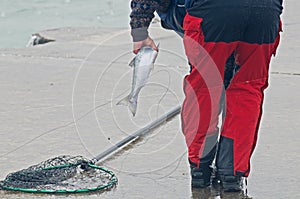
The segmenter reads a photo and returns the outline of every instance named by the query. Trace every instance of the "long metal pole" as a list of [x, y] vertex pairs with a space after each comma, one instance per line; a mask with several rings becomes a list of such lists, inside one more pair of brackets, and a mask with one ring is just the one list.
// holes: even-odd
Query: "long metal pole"
[[157, 127], [161, 124], [175, 116], [180, 113], [181, 107], [179, 104], [178, 106], [159, 118], [153, 121], [144, 127], [132, 134], [125, 138], [106, 150], [92, 159], [93, 164], [94, 163], [98, 162], [109, 155], [110, 155], [116, 151], [116, 150], [120, 149], [127, 144], [128, 144], [139, 137], [148, 133], [153, 129]]

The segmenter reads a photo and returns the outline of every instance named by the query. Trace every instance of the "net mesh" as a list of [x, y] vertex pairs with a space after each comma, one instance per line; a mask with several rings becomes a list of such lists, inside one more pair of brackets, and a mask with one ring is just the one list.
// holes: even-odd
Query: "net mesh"
[[49, 193], [62, 193], [66, 192], [70, 193], [94, 191], [113, 187], [117, 182], [116, 176], [110, 171], [104, 168], [91, 163], [89, 160], [81, 156], [65, 156], [67, 155], [53, 158], [19, 171], [10, 174], [4, 179], [6, 180], [0, 182], [0, 186], [2, 189], [18, 191]]

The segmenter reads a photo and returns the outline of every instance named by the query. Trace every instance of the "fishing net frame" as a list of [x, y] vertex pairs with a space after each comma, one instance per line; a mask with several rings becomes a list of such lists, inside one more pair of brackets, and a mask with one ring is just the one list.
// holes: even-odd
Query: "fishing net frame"
[[88, 159], [81, 156], [77, 156], [63, 155], [52, 158], [22, 170], [8, 174], [4, 180], [0, 182], [0, 190], [17, 191], [35, 193], [41, 193], [52, 194], [61, 193], [59, 194], [68, 193], [82, 193], [103, 190], [112, 188], [117, 185], [118, 180], [113, 172], [103, 167], [97, 166], [96, 163], [119, 150], [140, 137], [152, 131], [152, 130], [176, 115], [181, 111], [181, 105], [176, 107], [164, 115], [132, 134], [117, 143], [92, 159]]
[[81, 156], [74, 156], [64, 155], [49, 159], [38, 164], [19, 171], [8, 174], [4, 181], [0, 181], [0, 186], [3, 190], [18, 191], [34, 193], [81, 193], [102, 190], [111, 188], [117, 184], [118, 180], [113, 172], [103, 167], [98, 166], [91, 161]]

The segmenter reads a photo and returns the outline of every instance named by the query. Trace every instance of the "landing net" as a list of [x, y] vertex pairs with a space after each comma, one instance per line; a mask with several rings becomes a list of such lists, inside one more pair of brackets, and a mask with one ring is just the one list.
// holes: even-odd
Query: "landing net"
[[6, 180], [0, 182], [0, 189], [18, 191], [48, 193], [79, 193], [100, 190], [111, 188], [117, 184], [117, 179], [113, 172], [94, 164], [89, 160], [81, 156], [60, 156], [45, 161], [33, 166], [10, 174], [4, 179]]

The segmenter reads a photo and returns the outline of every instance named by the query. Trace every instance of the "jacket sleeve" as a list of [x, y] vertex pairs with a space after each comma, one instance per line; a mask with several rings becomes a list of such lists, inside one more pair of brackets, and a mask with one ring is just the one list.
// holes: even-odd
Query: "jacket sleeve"
[[148, 28], [154, 16], [154, 12], [157, 10], [158, 11], [165, 11], [168, 9], [171, 0], [131, 0], [131, 11], [130, 18], [131, 34], [134, 42], [138, 41], [142, 41], [148, 37]]

